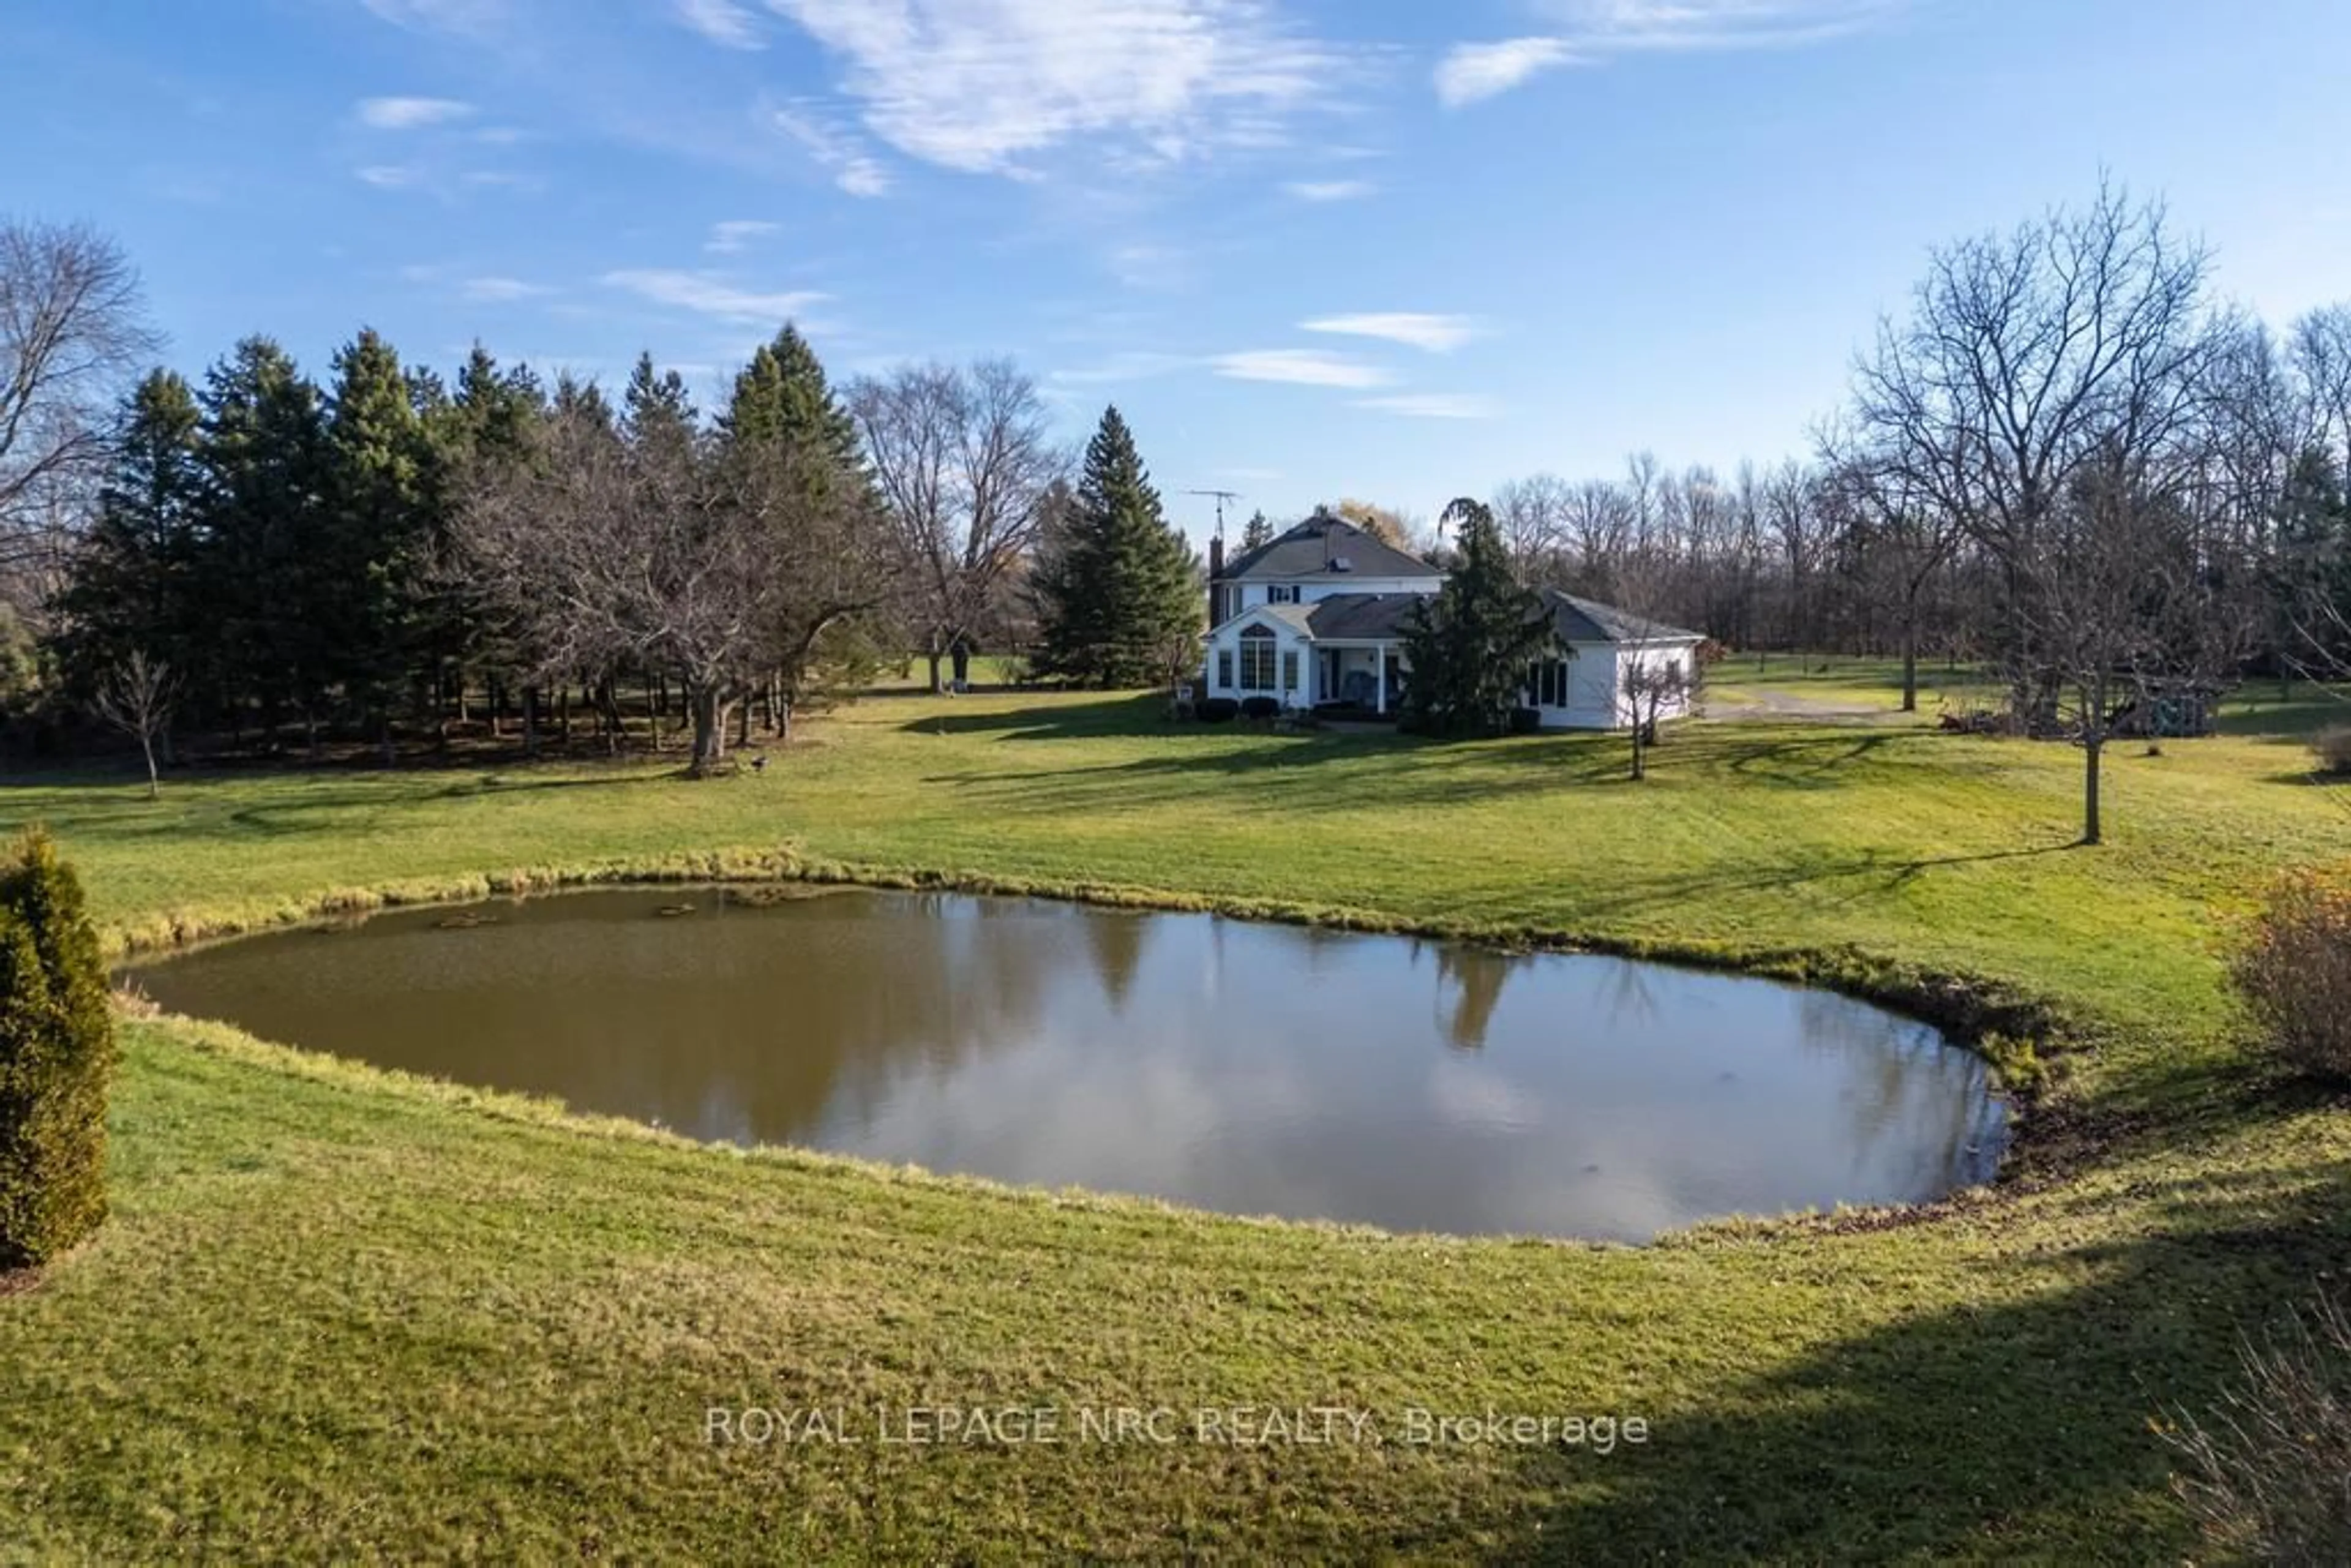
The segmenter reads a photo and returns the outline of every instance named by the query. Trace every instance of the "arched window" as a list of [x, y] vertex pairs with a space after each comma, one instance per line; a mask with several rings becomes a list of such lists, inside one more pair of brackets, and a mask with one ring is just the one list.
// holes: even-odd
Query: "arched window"
[[1239, 642], [1239, 689], [1245, 692], [1270, 692], [1275, 689], [1277, 633], [1261, 625], [1252, 625], [1242, 630]]

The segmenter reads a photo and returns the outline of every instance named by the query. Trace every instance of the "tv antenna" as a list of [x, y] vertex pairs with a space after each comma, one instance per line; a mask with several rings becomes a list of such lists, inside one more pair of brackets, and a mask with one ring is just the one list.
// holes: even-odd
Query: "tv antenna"
[[1224, 536], [1224, 510], [1227, 501], [1238, 501], [1241, 497], [1238, 493], [1219, 489], [1191, 489], [1183, 493], [1193, 496], [1210, 497], [1216, 498], [1216, 536], [1220, 541]]

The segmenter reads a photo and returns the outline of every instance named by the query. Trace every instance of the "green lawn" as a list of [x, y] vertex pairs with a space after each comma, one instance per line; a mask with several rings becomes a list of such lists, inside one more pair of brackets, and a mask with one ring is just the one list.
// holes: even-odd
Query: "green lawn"
[[[23, 782], [0, 792], [0, 816], [57, 830], [115, 934], [147, 942], [373, 900], [572, 875], [807, 870], [944, 877], [1770, 962], [1899, 990], [1939, 980], [2036, 1004], [2055, 1071], [2007, 1182], [1928, 1213], [1715, 1228], [1639, 1249], [1411, 1238], [1222, 1220], [1130, 1203], [1023, 1194], [780, 1153], [748, 1157], [337, 1064], [168, 1019], [132, 1026], [116, 1103], [116, 1220], [32, 1290], [0, 1301], [0, 1538], [38, 1555], [893, 1557], [1150, 1556], [1529, 1558], [2001, 1554], [2143, 1560], [2194, 1551], [2150, 1419], [2208, 1401], [2230, 1369], [2234, 1324], [2268, 1322], [2351, 1260], [2351, 1113], [2249, 1067], [2219, 977], [2231, 920], [2279, 866], [2351, 854], [2347, 791], [2308, 782], [2299, 742], [2248, 734], [2112, 755], [2107, 847], [2071, 848], [2079, 757], [2070, 747], [1938, 735], [1930, 721], [1712, 723], [1676, 730], [1641, 786], [1623, 782], [1624, 741], [1576, 736], [1468, 745], [1157, 725], [1154, 701], [1013, 693], [872, 699], [819, 726], [761, 774], [689, 785], [649, 765], [458, 773], [360, 771], [179, 779], [152, 805], [127, 779]], [[710, 1448], [707, 1406], [1352, 1406], [1399, 1431], [1402, 1411], [1644, 1416], [1641, 1447], [1157, 1444]]]

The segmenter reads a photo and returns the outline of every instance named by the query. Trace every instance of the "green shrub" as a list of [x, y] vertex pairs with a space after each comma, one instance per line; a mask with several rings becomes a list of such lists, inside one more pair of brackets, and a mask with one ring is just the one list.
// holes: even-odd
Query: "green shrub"
[[1523, 736], [1538, 733], [1541, 727], [1541, 712], [1537, 708], [1526, 706], [1514, 706], [1510, 711], [1508, 726], [1509, 733], [1513, 736]]
[[41, 1264], [86, 1238], [104, 1218], [105, 1113], [115, 1046], [103, 965], [78, 881], [45, 833], [25, 834], [13, 859], [0, 868], [0, 1269]]
[[1210, 697], [1202, 700], [1196, 706], [1197, 716], [1204, 723], [1222, 723], [1230, 721], [1239, 713], [1239, 703], [1231, 697]]
[[2238, 955], [2233, 968], [2234, 984], [2276, 1053], [2299, 1072], [2351, 1081], [2351, 888], [2336, 878], [2302, 872], [2280, 883], [2254, 924], [2252, 937]]
[[2333, 725], [2320, 730], [2311, 743], [2319, 771], [2331, 776], [2351, 776], [2351, 725]]
[[2184, 1416], [2158, 1429], [2190, 1462], [2191, 1471], [2176, 1479], [2175, 1487], [2219, 1547], [2231, 1555], [2264, 1563], [2335, 1565], [2351, 1563], [2351, 1320], [2340, 1301], [2322, 1298], [2314, 1312], [2295, 1317], [2286, 1333], [2260, 1345], [2247, 1341], [2240, 1350], [2241, 1380], [2204, 1418]]

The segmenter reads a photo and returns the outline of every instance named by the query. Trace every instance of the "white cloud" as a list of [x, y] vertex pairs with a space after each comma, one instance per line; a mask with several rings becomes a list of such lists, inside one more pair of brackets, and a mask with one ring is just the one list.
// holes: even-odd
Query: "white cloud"
[[843, 88], [862, 103], [865, 124], [876, 136], [913, 156], [960, 171], [1004, 174], [1027, 172], [1021, 160], [1076, 137], [1116, 137], [1160, 162], [1193, 157], [1207, 148], [1278, 137], [1280, 117], [1330, 93], [1344, 57], [1276, 24], [1260, 0], [1129, 0], [1081, 7], [1061, 0], [767, 0], [847, 63]]
[[468, 278], [460, 286], [460, 294], [465, 300], [475, 303], [507, 303], [544, 297], [553, 292], [551, 288], [507, 277], [489, 276]]
[[1352, 314], [1322, 318], [1299, 323], [1301, 330], [1381, 339], [1436, 353], [1447, 353], [1485, 331], [1475, 319], [1465, 316], [1405, 312]]
[[734, 322], [775, 326], [830, 297], [815, 291], [760, 292], [744, 289], [712, 273], [668, 269], [622, 269], [604, 274], [602, 283], [632, 292], [656, 302]]
[[891, 183], [889, 172], [852, 134], [840, 131], [812, 107], [801, 104], [773, 110], [773, 123], [800, 144], [819, 164], [832, 172], [835, 184], [846, 193], [862, 198], [876, 198], [887, 193]]
[[713, 254], [728, 255], [738, 254], [746, 250], [752, 240], [779, 232], [780, 225], [764, 220], [727, 220], [716, 223], [703, 248]]
[[357, 169], [354, 172], [360, 181], [381, 189], [395, 189], [410, 187], [419, 183], [423, 177], [420, 171], [413, 167], [395, 165], [371, 165]]
[[1479, 394], [1440, 393], [1399, 394], [1355, 400], [1355, 406], [1412, 417], [1456, 420], [1479, 420], [1496, 417], [1499, 411], [1493, 400]]
[[364, 125], [380, 130], [411, 130], [445, 124], [469, 117], [475, 111], [473, 105], [454, 99], [425, 97], [379, 97], [360, 100], [356, 113]]
[[1542, 71], [1565, 64], [1595, 64], [1623, 55], [1645, 52], [1708, 52], [1798, 47], [1842, 38], [1883, 21], [1916, 0], [1550, 0], [1540, 8], [1559, 25], [1556, 33], [1490, 43], [1457, 45], [1437, 67], [1435, 87], [1447, 107], [1460, 107], [1515, 88]]
[[1257, 350], [1221, 354], [1213, 361], [1217, 374], [1231, 379], [1363, 390], [1389, 384], [1394, 378], [1380, 368], [1336, 354], [1312, 350]]
[[1457, 108], [1499, 94], [1520, 85], [1541, 71], [1575, 62], [1577, 57], [1565, 41], [1555, 37], [1531, 37], [1491, 43], [1458, 45], [1450, 50], [1437, 67], [1435, 80], [1439, 99], [1448, 108]]
[[743, 50], [757, 50], [764, 47], [756, 16], [732, 0], [673, 0], [673, 11], [680, 23], [719, 47]]
[[1192, 274], [1191, 259], [1183, 250], [1164, 245], [1136, 242], [1116, 246], [1104, 255], [1104, 264], [1122, 284], [1130, 288], [1161, 291], [1180, 290], [1187, 285]]
[[1843, 37], [1881, 21], [1913, 0], [1550, 0], [1544, 9], [1559, 19], [1574, 47], [1604, 52], [1656, 51], [1706, 51], [1797, 46]]
[[1333, 203], [1366, 197], [1375, 193], [1378, 188], [1371, 182], [1358, 179], [1314, 182], [1303, 181], [1288, 183], [1283, 188], [1289, 194], [1301, 200], [1316, 203]]

